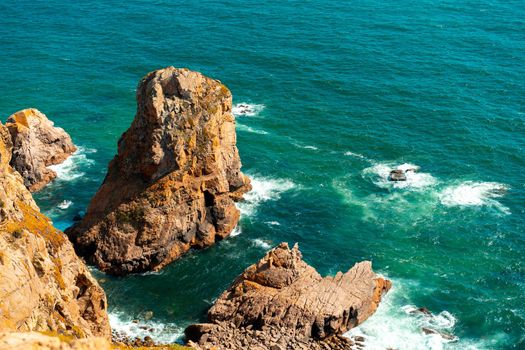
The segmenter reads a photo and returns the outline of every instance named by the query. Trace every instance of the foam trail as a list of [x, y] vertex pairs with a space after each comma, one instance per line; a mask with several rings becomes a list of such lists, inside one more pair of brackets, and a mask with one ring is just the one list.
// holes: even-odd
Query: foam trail
[[247, 116], [255, 116], [259, 114], [265, 107], [265, 105], [261, 104], [252, 104], [243, 102], [237, 104], [232, 107], [232, 112], [236, 117]]
[[150, 336], [157, 344], [173, 344], [182, 339], [184, 329], [174, 324], [170, 323], [156, 322], [151, 320], [147, 321], [139, 321], [139, 323], [134, 323], [133, 319], [119, 312], [109, 312], [109, 319], [112, 330], [114, 333], [123, 335], [132, 339], [138, 337], [142, 339], [146, 336]]
[[64, 210], [69, 208], [73, 203], [73, 202], [69, 200], [65, 200], [63, 201], [57, 205], [58, 208]]
[[361, 154], [352, 152], [350, 151], [348, 151], [344, 153], [345, 156], [349, 156], [361, 159], [368, 160], [368, 158]]
[[293, 189], [297, 186], [292, 181], [285, 179], [276, 179], [254, 176], [250, 176], [252, 186], [252, 190], [244, 195], [244, 201], [237, 203], [237, 204], [242, 216], [250, 216], [254, 215], [259, 205], [264, 202], [272, 200], [278, 200], [283, 192], [285, 192]]
[[265, 135], [270, 134], [266, 131], [262, 130], [251, 127], [243, 124], [238, 123], [236, 124], [237, 130], [253, 133], [263, 135]]
[[57, 176], [57, 180], [67, 181], [71, 181], [80, 178], [86, 174], [80, 170], [84, 167], [89, 167], [94, 164], [94, 160], [87, 158], [87, 154], [95, 153], [97, 151], [94, 149], [90, 149], [82, 147], [78, 147], [77, 151], [72, 155], [66, 159], [63, 163], [55, 165], [48, 166], [48, 168], [56, 172]]
[[[370, 178], [373, 183], [379, 187], [384, 188], [417, 189], [420, 189], [431, 186], [437, 183], [437, 181], [430, 173], [419, 172], [420, 167], [409, 163], [406, 163], [398, 165], [394, 165], [386, 163], [380, 163], [371, 167], [364, 169], [362, 173], [363, 177]], [[409, 171], [405, 173], [406, 181], [399, 181], [395, 182], [389, 180], [390, 172], [396, 169], [405, 171], [408, 169], [414, 169], [417, 171]]]
[[510, 210], [495, 199], [498, 198], [503, 197], [508, 189], [506, 185], [494, 182], [479, 182], [467, 181], [460, 184], [447, 187], [439, 194], [440, 201], [443, 205], [451, 207], [454, 206], [466, 207], [471, 206], [487, 206], [494, 207], [506, 214], [510, 214]]
[[242, 232], [241, 227], [237, 225], [230, 234], [231, 237], [237, 236], [241, 234]]
[[253, 245], [257, 247], [261, 248], [264, 250], [269, 250], [272, 246], [271, 242], [267, 240], [258, 239], [254, 239], [253, 241]]

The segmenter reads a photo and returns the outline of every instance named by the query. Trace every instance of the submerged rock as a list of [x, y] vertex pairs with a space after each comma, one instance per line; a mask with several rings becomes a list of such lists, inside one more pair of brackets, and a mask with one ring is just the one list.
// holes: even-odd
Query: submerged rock
[[64, 234], [53, 227], [49, 219], [40, 212], [29, 191], [24, 185], [21, 175], [10, 166], [12, 144], [10, 134], [6, 127], [0, 124], [0, 328], [4, 331], [50, 331], [68, 334], [78, 337], [97, 336], [110, 337], [110, 330], [106, 308], [106, 296], [83, 262], [76, 256], [72, 245]]
[[358, 263], [345, 273], [338, 272], [334, 277], [321, 277], [314, 268], [304, 262], [297, 246], [290, 249], [286, 243], [281, 243], [256, 264], [249, 267], [237, 278], [229, 289], [222, 294], [208, 312], [208, 323], [192, 325], [185, 330], [186, 338], [197, 348], [208, 349], [214, 346], [223, 347], [228, 344], [234, 349], [240, 349], [260, 347], [266, 349], [277, 344], [284, 349], [312, 349], [335, 348], [350, 349], [353, 343], [350, 339], [341, 337], [343, 333], [360, 324], [375, 312], [383, 295], [391, 288], [391, 282], [375, 274], [369, 261]]
[[55, 127], [53, 122], [48, 119], [45, 115], [36, 109], [31, 108], [20, 111], [10, 116], [7, 121], [6, 125], [12, 137], [13, 151], [11, 162], [12, 167], [20, 173], [23, 177], [25, 186], [32, 192], [39, 190], [55, 178], [57, 174], [47, 166], [59, 164], [68, 158], [76, 149], [69, 135], [61, 128]]
[[389, 175], [389, 180], [392, 181], [405, 181], [407, 180], [406, 175], [404, 170], [396, 169], [394, 170], [392, 170]]
[[239, 211], [233, 203], [251, 188], [249, 180], [240, 170], [241, 165], [236, 144], [235, 119], [231, 112], [232, 100], [230, 91], [221, 83], [196, 72], [169, 67], [148, 74], [140, 81], [137, 91], [137, 113], [131, 126], [121, 137], [118, 144], [118, 153], [111, 162], [104, 182], [91, 202], [85, 217], [67, 232], [80, 254], [107, 273], [122, 274], [160, 269], [193, 247], [200, 248], [207, 247], [228, 236], [238, 223]]

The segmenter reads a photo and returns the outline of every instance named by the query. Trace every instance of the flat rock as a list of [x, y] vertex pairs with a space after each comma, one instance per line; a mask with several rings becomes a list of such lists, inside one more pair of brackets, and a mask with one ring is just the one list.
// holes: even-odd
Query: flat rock
[[391, 282], [375, 274], [372, 270], [370, 262], [366, 261], [358, 263], [345, 273], [338, 272], [334, 277], [321, 277], [314, 268], [304, 262], [297, 245], [290, 249], [286, 243], [281, 243], [256, 264], [248, 267], [218, 299], [208, 312], [208, 323], [193, 325], [185, 330], [186, 338], [199, 348], [208, 349], [214, 347], [223, 348], [230, 338], [239, 339], [253, 347], [271, 348], [276, 342], [285, 344], [287, 349], [300, 348], [299, 343], [310, 349], [338, 349], [350, 349], [353, 343], [350, 339], [344, 338], [342, 334], [363, 322], [376, 311], [383, 294], [387, 292], [391, 286]]
[[55, 178], [57, 174], [47, 166], [60, 164], [76, 151], [76, 148], [72, 141], [70, 136], [61, 128], [55, 127], [53, 122], [42, 113], [36, 109], [30, 108], [15, 113], [8, 118], [6, 125], [11, 135], [13, 147], [11, 163], [12, 167], [20, 173], [23, 177], [25, 186], [32, 192], [39, 190]]
[[118, 153], [111, 162], [104, 182], [92, 200], [86, 214], [80, 222], [67, 231], [79, 254], [108, 273], [123, 274], [160, 269], [192, 248], [204, 248], [228, 236], [237, 224], [240, 214], [233, 201], [241, 200], [243, 194], [251, 188], [249, 179], [240, 172], [241, 165], [236, 144], [235, 120], [232, 114], [232, 97], [230, 91], [220, 82], [193, 71], [169, 67], [148, 74], [140, 81], [137, 91], [137, 113], [131, 126], [121, 137], [118, 144]]

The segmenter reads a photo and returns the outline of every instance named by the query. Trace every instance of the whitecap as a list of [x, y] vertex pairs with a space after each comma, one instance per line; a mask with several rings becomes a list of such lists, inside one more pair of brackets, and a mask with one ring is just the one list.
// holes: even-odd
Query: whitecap
[[65, 200], [63, 201], [57, 205], [58, 208], [64, 210], [69, 208], [73, 203], [73, 202], [69, 200]]
[[363, 159], [367, 159], [368, 158], [363, 155], [358, 153], [350, 152], [352, 151], [348, 151], [343, 154], [346, 156], [351, 156], [357, 158]]
[[285, 179], [276, 179], [254, 176], [250, 176], [251, 180], [252, 190], [244, 195], [244, 200], [237, 203], [237, 205], [243, 216], [252, 216], [256, 211], [259, 205], [264, 202], [272, 200], [278, 200], [283, 192], [285, 192], [293, 189], [297, 186], [292, 181]]
[[263, 135], [265, 135], [270, 134], [266, 131], [258, 129], [245, 125], [238, 123], [236, 125], [237, 130], [242, 131], [258, 134]]
[[255, 116], [259, 114], [265, 107], [265, 105], [261, 104], [252, 104], [243, 102], [237, 104], [232, 107], [232, 112], [236, 117], [247, 116]]
[[265, 223], [271, 226], [280, 226], [280, 223], [277, 221], [269, 221], [265, 222]]
[[232, 237], [240, 235], [242, 232], [241, 227], [237, 225], [232, 231], [230, 234], [231, 237], [232, 235]]
[[292, 144], [297, 147], [299, 148], [311, 150], [318, 150], [318, 147], [311, 145], [303, 145], [299, 143], [295, 142], [292, 143]]
[[133, 318], [130, 317], [121, 312], [114, 311], [109, 313], [109, 320], [113, 332], [133, 339], [137, 337], [142, 339], [147, 336], [151, 337], [157, 344], [172, 344], [182, 339], [184, 330], [183, 328], [172, 323], [157, 322], [152, 320], [144, 321], [141, 320], [137, 323], [133, 322]]
[[503, 212], [509, 214], [510, 210], [495, 199], [498, 198], [503, 197], [508, 189], [508, 186], [495, 182], [479, 182], [467, 181], [456, 185], [450, 186], [446, 188], [439, 194], [440, 202], [446, 206], [460, 206], [464, 207], [471, 206], [490, 206], [498, 208]]
[[[384, 188], [416, 189], [420, 189], [431, 186], [437, 183], [437, 181], [431, 174], [419, 171], [420, 167], [414, 164], [406, 163], [398, 165], [394, 165], [386, 163], [380, 163], [364, 169], [362, 173], [363, 177], [370, 178], [373, 183], [379, 187]], [[389, 178], [391, 170], [401, 170], [405, 171], [406, 181], [390, 181]], [[409, 169], [413, 169], [416, 171], [406, 171]]]
[[258, 239], [254, 239], [253, 241], [253, 245], [255, 246], [263, 249], [266, 250], [270, 249], [272, 246], [270, 241], [266, 240]]
[[89, 167], [94, 164], [94, 160], [88, 158], [87, 154], [95, 153], [97, 150], [82, 147], [78, 147], [77, 151], [60, 164], [48, 166], [48, 168], [54, 171], [57, 175], [57, 180], [67, 181], [71, 181], [80, 178], [86, 174], [81, 170], [85, 167]]

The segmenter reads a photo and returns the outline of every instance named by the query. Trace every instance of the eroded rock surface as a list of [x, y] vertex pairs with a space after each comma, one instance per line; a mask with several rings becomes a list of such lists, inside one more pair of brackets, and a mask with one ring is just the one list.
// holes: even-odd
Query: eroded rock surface
[[88, 339], [75, 339], [71, 338], [47, 335], [37, 332], [9, 333], [0, 333], [0, 350], [76, 350], [112, 350], [111, 344], [106, 339], [99, 337], [92, 337]]
[[11, 162], [12, 167], [20, 173], [24, 179], [24, 183], [30, 191], [37, 191], [54, 179], [58, 175], [47, 166], [59, 164], [69, 157], [76, 149], [69, 135], [61, 128], [55, 127], [53, 123], [42, 113], [35, 109], [25, 109], [10, 116], [7, 121], [6, 125], [12, 137], [13, 151]]
[[76, 256], [72, 245], [64, 234], [53, 227], [48, 218], [41, 214], [29, 191], [24, 185], [21, 175], [10, 166], [12, 147], [11, 138], [8, 129], [0, 124], [0, 330], [27, 331], [51, 331], [73, 335], [77, 337], [94, 336], [110, 337], [110, 330], [106, 310], [106, 299], [104, 293], [81, 260]]
[[198, 248], [207, 247], [228, 236], [235, 227], [239, 218], [239, 212], [233, 202], [242, 198], [242, 194], [250, 189], [249, 179], [240, 172], [241, 165], [236, 144], [235, 121], [231, 111], [232, 94], [224, 85], [197, 72], [170, 67], [150, 73], [140, 81], [137, 91], [137, 113], [131, 126], [121, 137], [118, 144], [118, 153], [111, 162], [104, 182], [91, 202], [84, 219], [67, 231], [78, 252], [106, 272], [120, 274], [160, 269], [193, 247]]
[[187, 339], [193, 342], [193, 346], [203, 349], [219, 348], [244, 349], [327, 349], [350, 349], [354, 341], [340, 336], [345, 332], [361, 323], [374, 313], [380, 302], [382, 295], [389, 290], [391, 283], [374, 273], [368, 261], [358, 263], [345, 273], [338, 272], [334, 277], [321, 277], [314, 268], [304, 262], [296, 244], [291, 250], [286, 243], [281, 243], [256, 264], [249, 267], [235, 281], [229, 289], [222, 294], [208, 312], [208, 323], [192, 325], [185, 330]]

